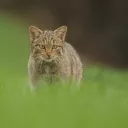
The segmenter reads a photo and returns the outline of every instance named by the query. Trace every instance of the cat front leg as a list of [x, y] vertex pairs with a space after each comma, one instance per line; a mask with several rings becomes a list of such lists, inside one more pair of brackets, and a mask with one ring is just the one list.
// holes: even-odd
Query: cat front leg
[[39, 75], [36, 71], [34, 67], [33, 69], [29, 64], [28, 69], [28, 77], [29, 85], [31, 89], [31, 90], [35, 90], [36, 88], [39, 77]]
[[29, 74], [29, 85], [31, 89], [31, 90], [35, 90], [37, 85], [36, 86], [38, 79], [38, 78], [37, 74]]

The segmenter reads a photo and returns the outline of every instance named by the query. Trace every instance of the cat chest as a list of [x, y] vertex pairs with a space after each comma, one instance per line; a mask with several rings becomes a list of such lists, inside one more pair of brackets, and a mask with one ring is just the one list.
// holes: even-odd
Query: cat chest
[[52, 74], [53, 73], [53, 69], [51, 67], [47, 66], [44, 68], [44, 73], [47, 74]]
[[41, 69], [41, 74], [44, 75], [51, 75], [56, 74], [60, 71], [59, 70], [56, 66], [49, 65], [45, 65], [43, 66], [42, 64]]
[[57, 67], [53, 67], [48, 65], [46, 66], [44, 66], [42, 67], [41, 76], [44, 81], [50, 82], [50, 83], [54, 81], [58, 81], [59, 79], [59, 69]]

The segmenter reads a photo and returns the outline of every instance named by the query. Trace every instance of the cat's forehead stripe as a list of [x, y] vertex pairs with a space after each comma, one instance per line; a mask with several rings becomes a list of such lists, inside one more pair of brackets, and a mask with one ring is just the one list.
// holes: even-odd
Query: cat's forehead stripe
[[53, 35], [53, 31], [45, 31], [44, 30], [43, 35], [49, 37]]
[[[53, 31], [51, 31], [45, 30], [44, 32], [43, 30], [42, 37], [43, 43], [46, 44], [52, 44], [51, 40], [53, 36]], [[43, 39], [44, 37], [45, 39], [44, 41]]]

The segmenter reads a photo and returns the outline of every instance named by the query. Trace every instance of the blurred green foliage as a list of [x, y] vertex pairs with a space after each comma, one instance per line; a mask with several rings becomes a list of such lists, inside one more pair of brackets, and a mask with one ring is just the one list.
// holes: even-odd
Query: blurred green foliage
[[0, 127], [3, 128], [127, 128], [128, 126], [128, 73], [124, 72], [107, 69], [100, 67], [85, 67], [84, 79], [81, 88], [74, 87], [72, 86], [70, 87], [58, 85], [50, 86], [46, 86], [41, 88], [35, 93], [31, 93], [28, 86], [27, 79], [27, 62], [29, 49], [28, 46], [29, 42], [28, 33], [28, 29], [26, 25], [15, 22], [9, 18], [5, 17], [0, 17]]

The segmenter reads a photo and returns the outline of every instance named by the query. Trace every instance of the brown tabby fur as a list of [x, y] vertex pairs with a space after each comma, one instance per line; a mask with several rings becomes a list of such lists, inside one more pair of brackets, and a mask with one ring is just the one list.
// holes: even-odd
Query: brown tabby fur
[[73, 82], [79, 84], [82, 78], [82, 71], [83, 73], [82, 64], [80, 58], [77, 53], [71, 45], [65, 42], [65, 38], [67, 30], [67, 26], [63, 26], [53, 31], [49, 30], [42, 31], [39, 29], [33, 26], [30, 26], [29, 30], [30, 36], [30, 54], [28, 64], [28, 72], [30, 85], [35, 88], [38, 81], [42, 79], [47, 79], [48, 82], [51, 83], [55, 80], [68, 81], [70, 77], [72, 81]]

